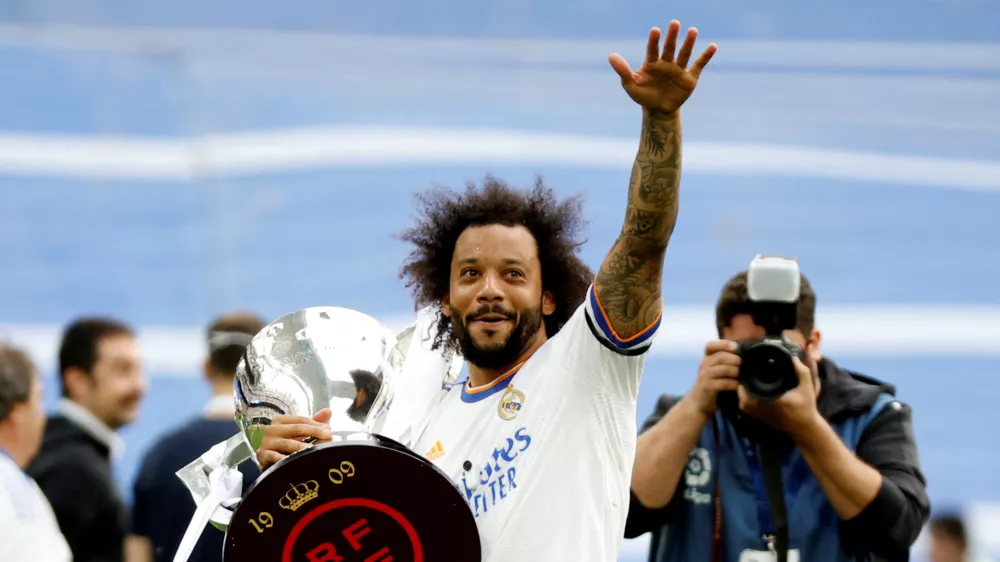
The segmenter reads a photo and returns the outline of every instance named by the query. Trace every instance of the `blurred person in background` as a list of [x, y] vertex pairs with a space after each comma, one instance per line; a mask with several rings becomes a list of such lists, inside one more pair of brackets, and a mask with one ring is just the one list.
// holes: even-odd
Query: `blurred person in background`
[[46, 416], [43, 406], [43, 384], [35, 366], [25, 351], [0, 343], [0, 561], [19, 562], [68, 562], [72, 559], [70, 549], [60, 530], [49, 502], [35, 482], [23, 470], [38, 452], [46, 422]]
[[28, 469], [51, 503], [62, 531], [72, 551], [75, 562], [117, 562], [122, 560], [128, 516], [113, 476], [111, 461], [121, 455], [123, 444], [116, 431], [135, 420], [146, 388], [138, 344], [132, 329], [124, 323], [110, 318], [93, 317], [80, 319], [70, 324], [64, 332], [59, 351], [59, 370], [62, 392], [57, 414], [49, 419], [45, 429], [41, 450]]
[[[489, 176], [482, 188], [471, 185], [462, 193], [436, 189], [420, 196], [420, 219], [401, 237], [415, 246], [401, 271], [419, 307], [439, 306], [433, 345], [460, 350], [468, 369], [468, 381], [441, 391], [421, 434], [411, 436], [412, 449], [428, 458], [458, 486], [475, 515], [485, 561], [608, 562], [616, 560], [625, 523], [636, 434], [636, 398], [645, 358], [660, 323], [663, 262], [678, 214], [681, 155], [681, 109], [717, 48], [712, 43], [697, 57], [692, 56], [698, 30], [690, 28], [678, 50], [679, 22], [671, 21], [664, 38], [656, 27], [649, 33], [644, 62], [635, 73], [619, 54], [608, 58], [626, 92], [642, 109], [640, 143], [629, 184], [622, 228], [595, 276], [579, 258], [580, 205], [577, 199], [561, 201], [540, 182], [527, 194]], [[261, 464], [271, 464], [309, 445], [302, 438], [330, 439], [328, 409], [321, 418], [278, 416], [266, 430], [257, 454]]]
[[[934, 516], [928, 526], [929, 543], [928, 548], [929, 562], [972, 562], [974, 558], [970, 553], [969, 542], [965, 523], [961, 515], [953, 513]], [[979, 562], [983, 562], [980, 558]]]
[[760, 339], [766, 331], [754, 323], [748, 291], [746, 271], [728, 280], [715, 307], [719, 340], [709, 342], [692, 389], [684, 397], [663, 396], [643, 427], [637, 445], [626, 537], [633, 538], [652, 531], [650, 562], [682, 560], [746, 561], [773, 560], [777, 523], [768, 496], [766, 462], [761, 461], [762, 445], [777, 453], [787, 512], [788, 560], [813, 562], [884, 559], [905, 560], [928, 517], [929, 502], [918, 460], [910, 408], [894, 399], [894, 387], [842, 368], [820, 353], [821, 334], [814, 326], [816, 297], [806, 277], [802, 275], [795, 328], [783, 334], [803, 349], [804, 362], [794, 359], [799, 385], [768, 404], [750, 397], [738, 379], [740, 361], [736, 343]]
[[[254, 336], [265, 326], [265, 322], [251, 313], [230, 313], [213, 320], [207, 331], [208, 356], [204, 365], [204, 374], [213, 394], [204, 408], [201, 416], [166, 435], [152, 445], [141, 463], [135, 483], [131, 533], [128, 540], [127, 562], [168, 562], [172, 560], [196, 509], [188, 491], [175, 473], [214, 446], [237, 433], [233, 389], [235, 372], [246, 347]], [[215, 532], [203, 533], [188, 562], [219, 562], [222, 554], [224, 534]], [[260, 473], [254, 463], [244, 462], [238, 467], [243, 474], [243, 488], [244, 494]]]

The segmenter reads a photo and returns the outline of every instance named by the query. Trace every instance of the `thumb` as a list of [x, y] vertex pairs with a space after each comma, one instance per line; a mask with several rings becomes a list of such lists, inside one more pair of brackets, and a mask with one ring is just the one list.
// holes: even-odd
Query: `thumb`
[[745, 411], [749, 404], [751, 399], [744, 387], [741, 384], [737, 389], [739, 410]]
[[811, 383], [812, 375], [811, 369], [797, 357], [793, 357], [793, 362], [798, 378], [800, 384]]
[[633, 72], [626, 60], [620, 55], [616, 53], [612, 53], [609, 57], [609, 63], [622, 80], [623, 85], [634, 83]]
[[322, 423], [328, 423], [332, 417], [332, 411], [328, 408], [324, 408], [318, 412], [313, 416], [313, 420]]

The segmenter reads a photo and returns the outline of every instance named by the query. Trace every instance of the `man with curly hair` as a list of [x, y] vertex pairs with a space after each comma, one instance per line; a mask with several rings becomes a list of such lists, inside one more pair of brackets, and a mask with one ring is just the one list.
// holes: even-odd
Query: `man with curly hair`
[[[540, 182], [525, 194], [490, 176], [481, 187], [471, 185], [461, 194], [437, 189], [419, 197], [421, 220], [401, 236], [416, 247], [401, 271], [419, 306], [439, 305], [435, 346], [458, 348], [467, 362], [468, 381], [445, 391], [418, 435], [412, 435], [408, 444], [454, 479], [476, 517], [486, 561], [609, 562], [616, 560], [628, 510], [630, 481], [636, 441], [636, 399], [644, 358], [661, 320], [661, 267], [678, 212], [681, 148], [680, 108], [693, 91], [701, 73], [717, 49], [713, 43], [689, 66], [698, 31], [690, 29], [675, 56], [680, 23], [669, 24], [661, 55], [659, 28], [650, 31], [645, 62], [635, 73], [619, 54], [608, 58], [629, 96], [643, 108], [641, 142], [631, 175], [624, 226], [595, 277], [577, 256], [581, 223], [579, 199], [560, 201]], [[302, 437], [329, 438], [328, 429], [305, 419], [287, 419], [269, 427], [257, 457], [267, 465], [305, 446]]]

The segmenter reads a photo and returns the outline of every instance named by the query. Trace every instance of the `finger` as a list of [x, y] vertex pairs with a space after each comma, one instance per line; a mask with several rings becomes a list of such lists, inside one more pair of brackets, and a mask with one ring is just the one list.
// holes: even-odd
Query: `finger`
[[265, 469], [285, 458], [285, 455], [269, 450], [263, 450], [257, 452], [257, 459], [263, 469]]
[[661, 31], [656, 26], [650, 31], [647, 43], [646, 62], [655, 62], [659, 57], [659, 43], [661, 36]]
[[727, 365], [738, 367], [741, 363], [741, 359], [739, 355], [724, 351], [717, 352], [705, 358], [704, 361], [704, 366]]
[[809, 343], [806, 347], [807, 354], [810, 361], [813, 365], [817, 365], [822, 359], [822, 354], [819, 346], [815, 344]]
[[728, 352], [733, 353], [738, 349], [738, 345], [734, 341], [719, 339], [717, 340], [712, 340], [707, 343], [705, 349], [705, 355], [708, 356], [721, 352]]
[[803, 354], [801, 361], [813, 372], [818, 366], [818, 357], [819, 355], [815, 347], [812, 344], [808, 343], [803, 347]]
[[609, 62], [614, 70], [621, 78], [623, 85], [631, 84], [634, 80], [633, 75], [633, 71], [623, 57], [616, 53], [612, 53], [609, 57]]
[[736, 390], [738, 393], [740, 386], [740, 382], [734, 378], [719, 378], [709, 382], [709, 388], [716, 392], [726, 392]]
[[324, 408], [315, 414], [312, 419], [317, 422], [328, 424], [332, 416], [332, 410], [328, 408]]
[[793, 361], [796, 372], [798, 375], [798, 379], [801, 384], [811, 383], [812, 373], [809, 367], [805, 364], [797, 357], [793, 357]]
[[295, 439], [277, 438], [263, 439], [259, 450], [267, 450], [287, 455], [310, 447], [313, 445]]
[[331, 437], [331, 430], [326, 424], [322, 424], [315, 422], [310, 423], [273, 425], [270, 425], [264, 434], [269, 437], [295, 439], [311, 438], [322, 439], [326, 439]]
[[680, 28], [680, 22], [676, 20], [672, 20], [668, 26], [666, 36], [666, 40], [662, 54], [661, 59], [665, 61], [670, 62], [674, 60], [677, 39]]
[[695, 61], [690, 70], [691, 74], [697, 79], [699, 78], [702, 71], [712, 58], [717, 51], [718, 47], [715, 43], [711, 43]]
[[739, 402], [739, 406], [742, 411], [751, 412], [755, 411], [758, 407], [759, 403], [757, 399], [750, 395], [742, 385], [740, 385], [737, 390]]
[[312, 423], [316, 421], [309, 417], [289, 415], [278, 415], [273, 418], [271, 422], [272, 426], [295, 424]]
[[715, 365], [704, 369], [701, 376], [708, 380], [719, 379], [735, 379], [739, 377], [739, 371], [738, 367], [727, 365]]
[[681, 68], [686, 68], [689, 62], [697, 38], [698, 30], [693, 27], [688, 29], [685, 39], [677, 56], [677, 63]]

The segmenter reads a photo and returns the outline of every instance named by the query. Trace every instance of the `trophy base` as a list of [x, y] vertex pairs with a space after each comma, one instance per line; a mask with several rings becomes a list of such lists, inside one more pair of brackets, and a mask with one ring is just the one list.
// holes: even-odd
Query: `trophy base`
[[296, 453], [277, 463], [258, 478], [234, 513], [226, 534], [223, 561], [293, 562], [481, 562], [481, 545], [474, 517], [461, 493], [446, 475], [432, 464], [398, 443], [382, 436], [352, 433], [335, 435], [334, 440]]

